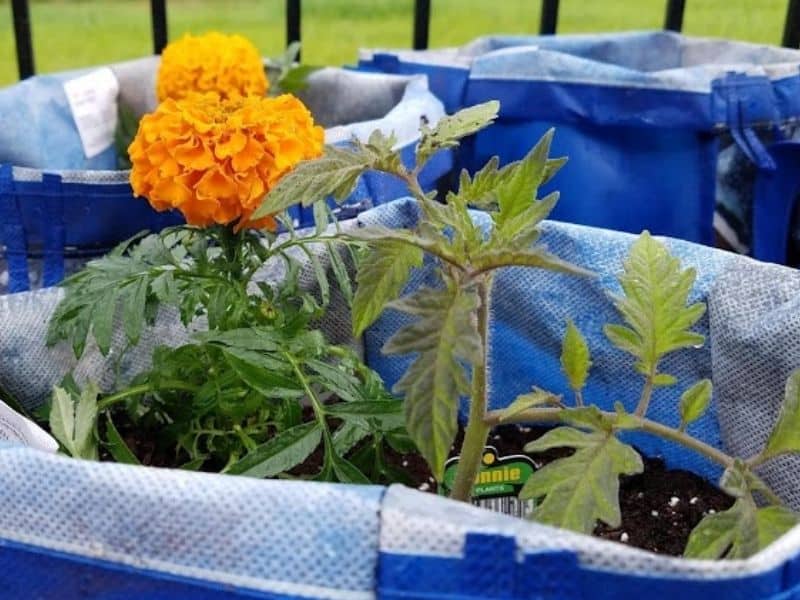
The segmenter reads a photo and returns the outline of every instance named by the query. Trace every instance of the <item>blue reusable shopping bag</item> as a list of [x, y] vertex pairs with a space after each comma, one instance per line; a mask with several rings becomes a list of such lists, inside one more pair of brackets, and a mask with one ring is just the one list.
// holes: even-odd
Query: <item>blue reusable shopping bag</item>
[[[449, 112], [494, 98], [502, 102], [498, 124], [478, 134], [462, 152], [459, 163], [473, 172], [496, 154], [503, 163], [521, 158], [547, 128], [556, 127], [552, 153], [570, 157], [557, 182], [563, 199], [552, 215], [554, 219], [631, 232], [650, 231], [706, 244], [714, 243], [714, 230], [736, 249], [768, 260], [785, 261], [788, 239], [784, 228], [775, 228], [773, 221], [753, 215], [760, 210], [782, 217], [795, 200], [765, 195], [783, 178], [797, 179], [772, 156], [773, 145], [799, 136], [795, 123], [800, 116], [800, 51], [731, 41], [692, 38], [669, 32], [481, 38], [461, 48], [425, 51], [363, 51], [360, 63], [361, 69], [393, 73], [425, 73]], [[771, 178], [771, 186], [755, 186], [756, 178]], [[766, 245], [778, 247], [768, 255]]]
[[[0, 91], [0, 294], [56, 284], [87, 261], [143, 230], [156, 231], [183, 221], [178, 213], [155, 213], [142, 198], [134, 198], [128, 180], [128, 171], [117, 171], [117, 155], [109, 137], [99, 148], [79, 125], [82, 121], [65, 91], [65, 84], [86, 81], [80, 91], [97, 105], [93, 109], [115, 115], [118, 98], [140, 115], [156, 107], [154, 79], [159, 59], [152, 57], [96, 69], [34, 77]], [[301, 96], [312, 111], [317, 122], [326, 128], [326, 143], [345, 144], [354, 136], [365, 140], [374, 129], [396, 133], [405, 160], [411, 165], [422, 119], [434, 124], [444, 113], [441, 102], [429, 91], [425, 78], [361, 73], [331, 68], [314, 72]], [[336, 211], [342, 219], [399, 196], [402, 183], [377, 173], [368, 173], [342, 208]], [[424, 189], [432, 189], [452, 168], [452, 153], [441, 152], [420, 175]], [[289, 211], [299, 228], [313, 224], [313, 210], [294, 207]]]
[[[97, 599], [146, 598], [181, 600], [237, 598], [358, 600], [385, 599], [651, 600], [786, 600], [800, 597], [800, 526], [750, 559], [733, 561], [685, 560], [502, 515], [401, 486], [378, 487], [250, 478], [68, 459], [0, 443], [0, 594], [10, 598]], [[800, 297], [800, 272], [678, 240], [664, 240], [683, 264], [698, 268], [692, 299], [709, 302], [709, 314], [696, 327], [713, 342], [668, 362], [682, 387], [702, 375], [714, 378], [715, 394], [708, 412], [690, 431], [706, 442], [743, 455], [764, 442], [781, 397], [786, 374], [800, 362], [800, 321], [795, 318]], [[544, 222], [541, 237], [556, 255], [597, 271], [597, 278], [576, 278], [533, 269], [507, 269], [494, 283], [491, 401], [494, 407], [506, 405], [532, 382], [558, 391], [560, 342], [567, 313], [574, 317], [586, 336], [594, 357], [587, 398], [607, 407], [614, 399], [629, 403], [639, 390], [630, 375], [632, 359], [612, 347], [600, 348], [601, 324], [615, 317], [607, 297], [634, 236], [556, 222]], [[69, 349], [45, 346], [46, 323], [61, 294], [56, 289], [0, 296], [0, 385], [32, 408], [67, 368], [95, 380], [110, 366], [91, 348], [78, 365], [68, 362]], [[365, 334], [366, 361], [390, 384], [404, 368], [403, 358], [381, 356], [379, 348], [401, 323], [398, 314], [388, 310]], [[360, 224], [400, 228], [414, 227], [419, 215], [417, 205], [407, 198], [359, 214]], [[796, 510], [800, 505], [800, 469], [795, 462], [776, 460], [764, 472], [774, 489]], [[666, 444], [645, 447], [649, 455], [662, 454], [673, 465], [709, 474], [689, 453]], [[653, 418], [674, 425], [676, 390], [667, 388], [653, 397]], [[142, 337], [170, 344], [171, 329], [164, 323]], [[425, 267], [412, 275], [411, 287], [425, 281]], [[485, 215], [474, 213], [477, 222], [487, 223]]]

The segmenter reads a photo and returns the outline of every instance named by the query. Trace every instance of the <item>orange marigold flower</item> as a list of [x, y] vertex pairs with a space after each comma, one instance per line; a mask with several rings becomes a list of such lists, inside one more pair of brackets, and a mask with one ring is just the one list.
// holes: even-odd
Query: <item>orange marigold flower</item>
[[215, 31], [199, 36], [186, 35], [180, 39], [167, 45], [163, 52], [157, 78], [156, 90], [159, 102], [168, 98], [181, 99], [194, 92], [217, 92], [223, 97], [232, 97], [252, 95], [264, 96], [269, 88], [260, 52], [250, 41], [239, 35], [225, 35]]
[[156, 210], [178, 209], [191, 225], [204, 226], [237, 222], [236, 227], [275, 227], [272, 216], [251, 223], [250, 216], [279, 179], [299, 162], [321, 156], [325, 131], [315, 124], [311, 114], [301, 101], [290, 95], [268, 98], [254, 96], [223, 99], [214, 93], [192, 95], [182, 100], [168, 99], [160, 104], [155, 112], [142, 117], [136, 136], [128, 149], [132, 164], [130, 179], [134, 194], [147, 198]]

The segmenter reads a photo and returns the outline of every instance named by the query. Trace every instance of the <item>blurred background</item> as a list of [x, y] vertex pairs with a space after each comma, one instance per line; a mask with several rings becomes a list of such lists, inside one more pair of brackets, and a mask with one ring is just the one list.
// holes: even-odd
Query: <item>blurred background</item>
[[[36, 72], [43, 73], [134, 58], [152, 53], [150, 9], [148, 0], [32, 0], [30, 9]], [[355, 62], [358, 47], [411, 47], [414, 0], [303, 0], [302, 28], [303, 60], [310, 64], [338, 65]], [[170, 40], [186, 32], [199, 33], [213, 29], [247, 36], [268, 56], [279, 54], [285, 45], [285, 0], [170, 0], [167, 5]], [[542, 2], [535, 0], [437, 0], [431, 4], [430, 47], [460, 45], [480, 35], [492, 33], [537, 33]], [[721, 37], [780, 45], [786, 11], [786, 0], [693, 0], [687, 3], [683, 26], [685, 34]], [[560, 0], [558, 33], [591, 32], [663, 28], [665, 0]], [[18, 81], [9, 0], [0, 0], [0, 86]]]

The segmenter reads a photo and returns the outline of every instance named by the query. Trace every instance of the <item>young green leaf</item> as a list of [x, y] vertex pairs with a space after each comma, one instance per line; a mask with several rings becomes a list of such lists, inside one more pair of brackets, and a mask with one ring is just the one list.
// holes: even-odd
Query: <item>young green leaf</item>
[[391, 241], [374, 245], [359, 265], [357, 277], [357, 287], [352, 307], [354, 336], [359, 336], [378, 318], [387, 302], [396, 298], [404, 287], [412, 269], [422, 265], [423, 252], [420, 248], [396, 241]]
[[362, 152], [328, 146], [323, 157], [298, 164], [293, 170], [281, 178], [268, 194], [259, 208], [254, 213], [251, 219], [257, 219], [272, 214], [279, 213], [297, 203], [307, 206], [331, 196], [340, 201], [347, 197], [353, 190], [360, 176], [372, 167], [372, 157]]
[[680, 261], [670, 255], [665, 245], [655, 240], [645, 230], [633, 244], [623, 266], [623, 272], [619, 278], [624, 294], [614, 298], [614, 303], [627, 325], [606, 325], [604, 329], [606, 336], [615, 346], [633, 355], [637, 360], [636, 368], [642, 373], [652, 377], [656, 376], [659, 360], [668, 353], [679, 349], [700, 346], [704, 341], [704, 337], [689, 330], [705, 313], [705, 304], [697, 303], [686, 306], [695, 278], [695, 270], [691, 268], [681, 269]]
[[472, 267], [479, 272], [483, 272], [513, 266], [538, 268], [580, 276], [592, 276], [591, 272], [559, 258], [539, 247], [535, 247], [530, 249], [522, 250], [491, 248], [485, 250], [472, 258]]
[[682, 393], [680, 400], [680, 410], [681, 422], [680, 429], [685, 430], [686, 426], [699, 418], [704, 414], [710, 402], [712, 394], [712, 382], [708, 379], [704, 379], [699, 381]]
[[778, 506], [757, 507], [751, 498], [739, 498], [729, 510], [705, 516], [691, 533], [684, 554], [688, 558], [713, 559], [727, 558], [732, 559], [741, 559], [748, 558], [767, 546], [797, 525], [800, 519], [797, 514], [784, 507]]
[[107, 413], [106, 418], [106, 447], [116, 462], [127, 464], [131, 464], [138, 465], [140, 462], [130, 449], [120, 434], [113, 422], [111, 415]]
[[404, 423], [403, 403], [399, 401], [358, 401], [354, 402], [345, 402], [327, 405], [325, 410], [328, 415], [348, 421], [354, 421], [366, 424], [371, 421], [380, 425], [381, 430], [392, 430], [402, 427]]
[[303, 462], [314, 450], [320, 444], [322, 431], [317, 421], [296, 426], [273, 437], [265, 443], [257, 447], [227, 469], [226, 473], [262, 478], [272, 477], [286, 471]]
[[588, 374], [592, 363], [590, 357], [589, 349], [585, 339], [572, 320], [568, 320], [566, 333], [563, 340], [562, 349], [560, 360], [562, 369], [566, 376], [570, 387], [573, 391], [578, 392], [582, 390], [585, 385]]
[[500, 422], [506, 422], [520, 413], [530, 408], [557, 403], [560, 401], [560, 397], [539, 388], [535, 388], [532, 392], [520, 395], [507, 407], [503, 410], [500, 416]]
[[97, 396], [99, 392], [95, 384], [89, 384], [81, 393], [76, 402], [68, 391], [60, 387], [56, 387], [53, 394], [49, 422], [51, 432], [64, 448], [72, 457], [96, 460], [98, 456], [97, 451], [97, 441], [95, 435], [97, 416]]
[[786, 383], [784, 399], [775, 425], [760, 456], [761, 461], [789, 452], [800, 452], [800, 370], [796, 370], [791, 374]]
[[333, 470], [338, 480], [343, 483], [360, 484], [371, 484], [370, 480], [353, 464], [349, 461], [335, 454], [330, 454]]
[[538, 521], [584, 533], [591, 533], [599, 519], [613, 528], [619, 526], [621, 519], [619, 500], [619, 476], [637, 474], [643, 471], [642, 459], [633, 448], [619, 441], [613, 435], [597, 432], [588, 433], [569, 428], [557, 428], [526, 447], [526, 451], [538, 451], [555, 447], [568, 447], [577, 450], [571, 456], [554, 461], [534, 472], [524, 485], [519, 497], [523, 500], [545, 498], [537, 505], [531, 517]]
[[463, 109], [453, 115], [441, 118], [435, 127], [431, 128], [425, 125], [421, 127], [422, 135], [416, 149], [417, 165], [423, 165], [434, 154], [440, 150], [456, 146], [459, 140], [473, 134], [490, 125], [497, 116], [499, 109], [499, 102], [493, 100], [488, 102]]
[[402, 328], [387, 341], [383, 349], [386, 354], [417, 353], [417, 357], [395, 386], [397, 393], [405, 393], [406, 422], [409, 433], [437, 479], [441, 481], [444, 471], [444, 465], [457, 430], [457, 413], [459, 397], [469, 393], [470, 387], [464, 364], [475, 365], [481, 362], [481, 340], [475, 324], [474, 313], [479, 303], [476, 292], [455, 288], [438, 290], [425, 287], [412, 295], [391, 303], [390, 307], [420, 318]]

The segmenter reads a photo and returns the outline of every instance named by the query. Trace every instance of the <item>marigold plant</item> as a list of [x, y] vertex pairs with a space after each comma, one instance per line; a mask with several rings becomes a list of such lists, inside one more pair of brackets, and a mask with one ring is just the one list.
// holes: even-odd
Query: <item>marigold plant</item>
[[262, 59], [258, 50], [250, 41], [239, 35], [225, 35], [218, 32], [211, 32], [198, 36], [186, 35], [166, 47], [163, 52], [157, 80], [157, 95], [160, 102], [169, 98], [180, 99], [194, 92], [218, 92], [221, 96], [230, 98], [252, 95], [264, 96], [269, 88]]
[[324, 132], [301, 101], [290, 95], [268, 98], [253, 96], [243, 98], [225, 99], [214, 93], [192, 95], [180, 100], [167, 99], [154, 112], [142, 117], [137, 134], [129, 148], [132, 165], [131, 184], [136, 195], [146, 197], [156, 210], [178, 209], [191, 225], [204, 226], [237, 222], [237, 227], [269, 227], [275, 224], [271, 216], [249, 223], [250, 216], [276, 182], [299, 162], [320, 156], [323, 148]]

